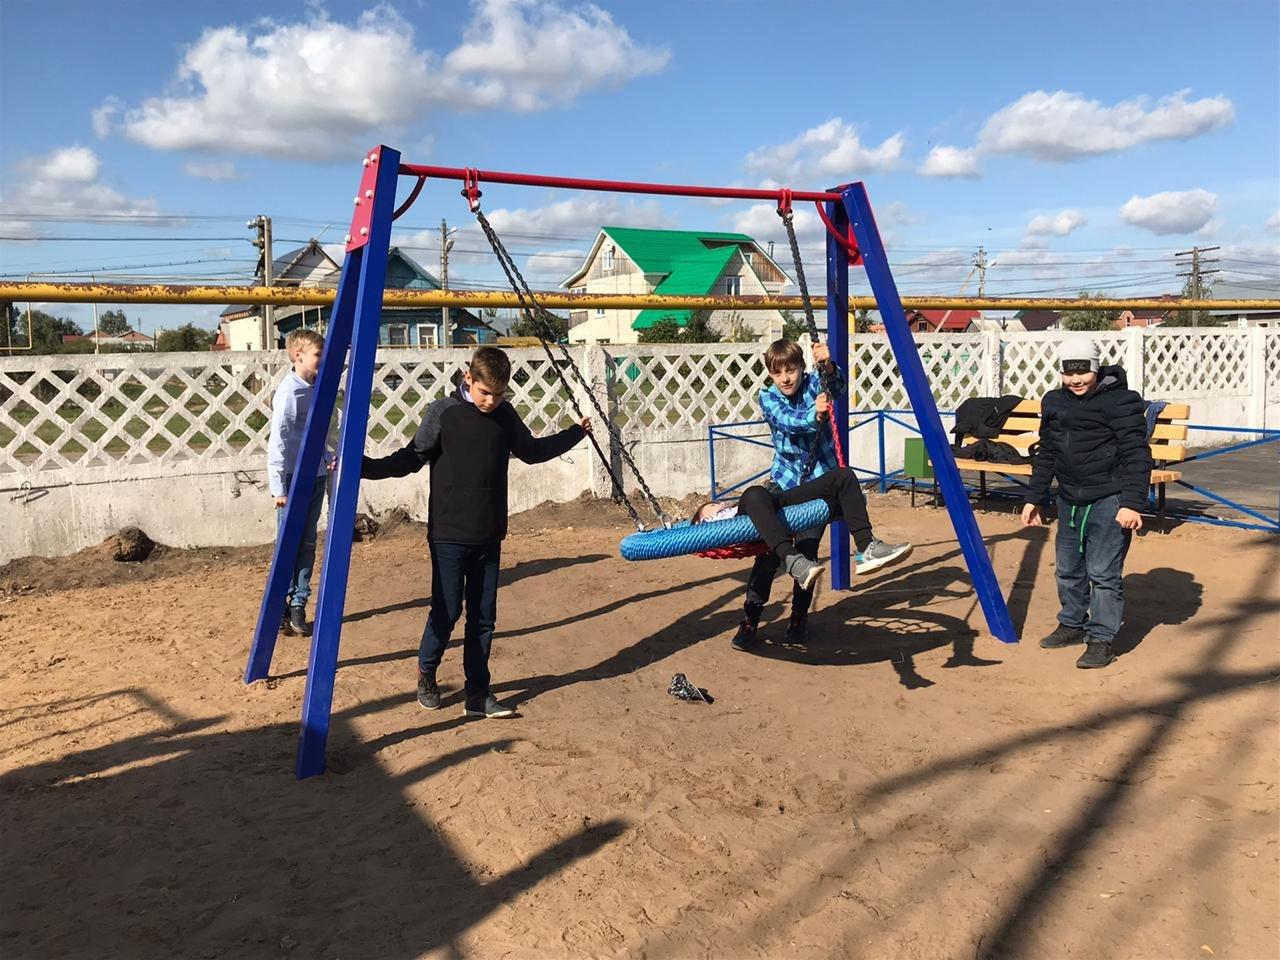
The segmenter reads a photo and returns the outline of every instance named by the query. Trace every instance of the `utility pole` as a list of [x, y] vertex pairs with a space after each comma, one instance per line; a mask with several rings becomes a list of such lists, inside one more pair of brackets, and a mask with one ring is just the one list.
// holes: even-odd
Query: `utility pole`
[[[272, 224], [271, 218], [264, 215], [260, 215], [246, 223], [247, 229], [257, 230], [257, 237], [251, 242], [262, 251], [261, 262], [264, 285], [270, 287], [273, 281]], [[274, 304], [265, 304], [259, 323], [259, 349], [266, 350], [270, 348], [269, 337], [274, 335]]]
[[[94, 326], [94, 353], [97, 354], [100, 352], [100, 340], [99, 323], [98, 304], [96, 300], [93, 304]], [[96, 284], [96, 276], [90, 275], [91, 283]]]
[[[449, 229], [446, 220], [442, 219], [440, 227], [440, 239], [441, 249], [440, 256], [442, 289], [448, 291], [448, 261], [449, 253], [455, 243], [451, 235], [457, 232], [457, 228]], [[450, 310], [447, 305], [442, 308], [442, 334], [443, 342], [440, 346], [452, 346], [453, 340], [450, 319]]]
[[[1176, 252], [1175, 259], [1190, 256], [1189, 270], [1178, 273], [1178, 276], [1187, 277], [1188, 281], [1184, 289], [1184, 294], [1189, 294], [1190, 298], [1196, 300], [1203, 300], [1206, 291], [1203, 279], [1205, 275], [1219, 273], [1218, 269], [1205, 269], [1205, 265], [1218, 263], [1218, 258], [1203, 259], [1202, 254], [1220, 250], [1219, 246], [1203, 248], [1196, 246], [1189, 251]], [[1192, 327], [1198, 327], [1201, 312], [1195, 309], [1192, 313]], [[1178, 266], [1187, 266], [1185, 262], [1178, 260]]]
[[985, 274], [986, 270], [989, 265], [984, 247], [980, 245], [971, 262], [972, 262], [978, 273], [978, 282], [977, 295], [980, 299], [985, 296]]

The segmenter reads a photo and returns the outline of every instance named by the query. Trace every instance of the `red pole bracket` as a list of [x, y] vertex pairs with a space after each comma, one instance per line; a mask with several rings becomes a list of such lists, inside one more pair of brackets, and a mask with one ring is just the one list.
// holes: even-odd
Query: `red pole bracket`
[[354, 212], [349, 231], [345, 237], [345, 251], [349, 253], [364, 246], [368, 241], [372, 219], [377, 182], [378, 164], [383, 149], [381, 145], [366, 152], [362, 160], [364, 169], [357, 194], [354, 200]]
[[845, 234], [838, 231], [826, 212], [823, 201], [814, 201], [817, 211], [831, 237], [847, 252], [849, 265], [862, 266], [863, 259], [856, 240], [852, 224], [849, 225]]

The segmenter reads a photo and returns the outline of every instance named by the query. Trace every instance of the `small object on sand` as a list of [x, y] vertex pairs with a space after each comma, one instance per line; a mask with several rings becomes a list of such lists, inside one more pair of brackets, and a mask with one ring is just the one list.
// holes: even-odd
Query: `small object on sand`
[[107, 539], [104, 545], [107, 555], [116, 561], [127, 562], [139, 562], [147, 559], [157, 545], [136, 525], [121, 529], [118, 533]]
[[375, 538], [380, 531], [380, 524], [372, 517], [367, 514], [359, 513], [355, 520], [353, 530], [353, 541], [361, 542]]
[[713, 702], [706, 691], [693, 685], [683, 673], [676, 673], [673, 678], [668, 688], [668, 693], [675, 698], [689, 702], [702, 702], [709, 703]]

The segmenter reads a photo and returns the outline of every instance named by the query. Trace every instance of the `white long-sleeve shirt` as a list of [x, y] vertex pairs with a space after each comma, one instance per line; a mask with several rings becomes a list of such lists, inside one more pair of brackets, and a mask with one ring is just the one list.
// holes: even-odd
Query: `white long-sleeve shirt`
[[[271, 425], [268, 445], [267, 466], [269, 489], [273, 497], [287, 496], [287, 477], [292, 475], [300, 453], [305, 425], [312, 397], [313, 386], [291, 369], [278, 386], [273, 397]], [[322, 456], [317, 472], [318, 477], [326, 474], [328, 455]]]

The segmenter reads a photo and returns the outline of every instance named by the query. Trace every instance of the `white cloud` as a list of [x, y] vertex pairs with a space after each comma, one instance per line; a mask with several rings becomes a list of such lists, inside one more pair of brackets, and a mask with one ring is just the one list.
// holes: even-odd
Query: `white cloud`
[[789, 142], [761, 147], [748, 153], [744, 164], [751, 173], [766, 178], [767, 186], [788, 185], [815, 188], [811, 181], [822, 181], [822, 186], [830, 186], [830, 182], [863, 174], [887, 172], [899, 167], [905, 146], [904, 134], [896, 133], [874, 147], [864, 145], [854, 127], [838, 117], [803, 132]]
[[981, 176], [977, 162], [977, 151], [973, 149], [966, 149], [949, 146], [937, 146], [932, 149], [917, 172], [923, 176], [931, 177], [962, 178], [974, 179]]
[[300, 23], [260, 20], [251, 28], [227, 26], [208, 29], [183, 54], [171, 91], [122, 110], [110, 99], [94, 112], [95, 130], [110, 130], [120, 112], [119, 127], [129, 138], [156, 149], [244, 153], [324, 161], [354, 154], [387, 132], [401, 130], [435, 110], [498, 109], [535, 110], [570, 101], [588, 90], [617, 84], [664, 68], [670, 56], [666, 51], [637, 45], [609, 14], [590, 4], [571, 10], [547, 0], [476, 0], [463, 44], [445, 56], [416, 46], [413, 26], [387, 3], [363, 12], [352, 25], [330, 20], [322, 9]]
[[587, 254], [587, 249], [566, 249], [540, 252], [528, 257], [525, 266], [526, 276], [532, 280], [537, 279], [544, 285], [558, 284], [562, 281], [581, 265]]
[[45, 180], [79, 183], [90, 183], [97, 178], [100, 166], [99, 158], [91, 149], [76, 145], [71, 147], [56, 149], [46, 156], [39, 164], [35, 175]]
[[1086, 218], [1079, 210], [1071, 209], [1066, 209], [1055, 215], [1040, 215], [1033, 217], [1028, 224], [1025, 232], [1027, 236], [1033, 237], [1053, 235], [1058, 237], [1066, 236], [1087, 223]]
[[1280, 233], [1280, 209], [1276, 209], [1278, 210], [1270, 216], [1265, 223], [1264, 227], [1267, 231], [1275, 233]]
[[121, 102], [115, 97], [108, 97], [100, 106], [91, 111], [91, 123], [96, 135], [100, 138], [105, 138], [110, 135], [114, 127], [115, 119], [121, 108]]
[[19, 161], [15, 190], [4, 197], [0, 212], [0, 226], [7, 231], [30, 232], [36, 240], [32, 223], [24, 218], [36, 214], [89, 219], [96, 217], [154, 215], [159, 210], [155, 200], [129, 197], [99, 179], [101, 162], [92, 149], [74, 145], [56, 149], [43, 156], [28, 156]]
[[1216, 195], [1202, 189], [1178, 192], [1164, 192], [1145, 197], [1132, 196], [1119, 211], [1122, 220], [1159, 235], [1190, 233], [1205, 227], [1217, 210], [1218, 199]]
[[1018, 154], [1048, 161], [1063, 161], [1124, 150], [1148, 142], [1191, 139], [1231, 123], [1235, 116], [1232, 102], [1223, 96], [1188, 101], [1186, 89], [1162, 98], [1152, 106], [1149, 98], [1141, 97], [1107, 106], [1078, 94], [1059, 90], [1053, 93], [1042, 91], [1030, 92], [990, 117], [979, 134], [979, 148], [982, 152]]
[[184, 164], [184, 171], [189, 175], [196, 178], [215, 182], [219, 182], [237, 179], [237, 173], [234, 163], [227, 161], [201, 163], [191, 162]]
[[671, 58], [668, 50], [637, 45], [608, 12], [590, 3], [570, 11], [549, 0], [482, 0], [475, 4], [475, 16], [464, 32], [464, 42], [444, 58], [444, 74], [474, 83], [481, 105], [512, 107], [519, 110], [539, 110], [550, 104], [568, 102], [591, 89], [616, 87], [635, 77], [663, 70]]

